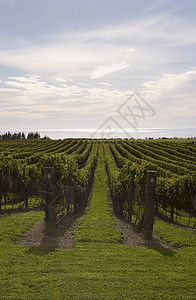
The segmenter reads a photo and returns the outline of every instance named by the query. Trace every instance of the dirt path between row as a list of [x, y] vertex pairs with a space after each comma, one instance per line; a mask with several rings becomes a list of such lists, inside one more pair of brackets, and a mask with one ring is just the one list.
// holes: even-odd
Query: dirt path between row
[[[76, 230], [77, 230], [78, 222], [77, 220], [69, 220], [68, 222], [68, 217], [66, 221], [66, 222], [62, 222], [58, 227], [57, 233], [57, 237], [54, 237], [47, 235], [46, 229], [46, 225], [45, 221], [43, 221], [33, 227], [27, 232], [24, 234], [20, 240], [16, 242], [16, 244], [26, 246], [34, 247], [36, 246], [50, 248], [70, 249], [74, 248], [72, 232]], [[68, 225], [64, 223], [69, 223]]]
[[[33, 247], [38, 246], [50, 248], [70, 249], [74, 249], [73, 235], [72, 233], [77, 230], [79, 225], [82, 218], [77, 218], [81, 216], [81, 212], [80, 215], [75, 215], [71, 214], [65, 217], [62, 222], [58, 223], [57, 233], [57, 237], [52, 237], [47, 235], [46, 230], [46, 225], [45, 221], [43, 221], [33, 227], [27, 232], [24, 234], [20, 240], [15, 243], [21, 245]], [[137, 247], [148, 247], [169, 249], [173, 250], [179, 248], [173, 247], [168, 244], [164, 243], [154, 234], [152, 240], [148, 241], [144, 240], [143, 233], [137, 231], [137, 226], [129, 223], [116, 217], [114, 214], [107, 174], [106, 172], [107, 187], [108, 185], [107, 192], [109, 205], [111, 213], [113, 216], [116, 230], [122, 232], [124, 239], [123, 244], [132, 246]], [[90, 204], [93, 193], [94, 187], [94, 181], [89, 199], [88, 205], [83, 214], [82, 217], [84, 216]]]
[[153, 237], [151, 241], [146, 241], [143, 236], [143, 232], [137, 230], [137, 225], [129, 223], [127, 221], [117, 218], [114, 213], [111, 195], [109, 187], [109, 182], [107, 172], [105, 167], [105, 171], [107, 180], [107, 184], [108, 188], [107, 187], [108, 200], [111, 213], [113, 215], [115, 223], [115, 227], [118, 231], [122, 232], [123, 236], [124, 239], [123, 244], [128, 245], [135, 247], [142, 247], [161, 248], [173, 250], [179, 249], [176, 247], [174, 247], [169, 244], [165, 243], [154, 233], [153, 232]]
[[47, 234], [46, 227], [46, 223], [44, 220], [31, 228], [28, 232], [25, 233], [19, 241], [15, 242], [16, 244], [25, 246], [34, 247], [42, 247], [51, 248], [70, 249], [74, 249], [73, 235], [72, 233], [77, 230], [79, 225], [82, 218], [86, 213], [90, 204], [91, 199], [93, 194], [94, 186], [94, 180], [93, 182], [91, 192], [89, 197], [88, 204], [84, 211], [80, 211], [76, 214], [70, 214], [65, 216], [62, 221], [58, 223], [57, 228], [57, 237], [52, 237]]

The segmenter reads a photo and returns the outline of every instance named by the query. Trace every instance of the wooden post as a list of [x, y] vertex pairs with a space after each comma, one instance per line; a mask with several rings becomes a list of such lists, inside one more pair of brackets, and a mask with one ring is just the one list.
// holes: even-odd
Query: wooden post
[[46, 230], [48, 235], [52, 236], [56, 236], [56, 208], [54, 198], [54, 172], [53, 168], [51, 168], [47, 167], [49, 168], [44, 168], [45, 188], [45, 205], [46, 225]]
[[196, 210], [196, 193], [192, 198], [192, 202], [194, 210]]
[[130, 194], [128, 198], [128, 218], [129, 222], [132, 222], [133, 208], [133, 203], [135, 200], [135, 185], [132, 181]]
[[154, 203], [156, 192], [156, 182], [157, 172], [155, 171], [147, 171], [146, 183], [145, 192], [145, 199], [144, 218], [144, 238], [147, 240], [151, 240], [152, 238], [153, 227], [154, 219]]

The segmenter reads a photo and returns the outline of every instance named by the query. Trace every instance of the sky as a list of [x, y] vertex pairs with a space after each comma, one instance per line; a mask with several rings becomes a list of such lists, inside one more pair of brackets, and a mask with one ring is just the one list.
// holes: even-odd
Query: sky
[[102, 128], [137, 131], [141, 128], [196, 128], [196, 102], [196, 0], [190, 0], [80, 0], [0, 0], [0, 131], [45, 131], [80, 130], [84, 132], [88, 130], [93, 132]]

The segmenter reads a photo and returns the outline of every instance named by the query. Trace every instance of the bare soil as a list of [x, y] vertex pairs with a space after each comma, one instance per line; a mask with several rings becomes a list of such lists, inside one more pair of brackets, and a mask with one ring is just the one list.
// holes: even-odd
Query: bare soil
[[[70, 215], [58, 226], [57, 231], [57, 237], [49, 236], [47, 233], [46, 225], [45, 221], [43, 221], [33, 227], [27, 232], [24, 234], [20, 240], [15, 243], [21, 245], [33, 247], [37, 246], [49, 248], [74, 249], [73, 236], [73, 232], [77, 230], [81, 219], [72, 219]], [[151, 247], [156, 248], [175, 249], [179, 249], [168, 244], [164, 243], [153, 233], [153, 239], [150, 241], [146, 241], [143, 236], [143, 233], [137, 231], [137, 227], [133, 224], [128, 223], [114, 216], [115, 222], [115, 227], [118, 231], [122, 232], [124, 237], [123, 244], [132, 246], [137, 247]]]
[[110, 193], [108, 188], [108, 198], [111, 212], [113, 215], [115, 222], [115, 227], [118, 231], [122, 232], [124, 240], [123, 239], [123, 244], [128, 245], [135, 247], [142, 247], [161, 248], [175, 250], [179, 248], [175, 247], [174, 247], [169, 244], [165, 243], [154, 233], [153, 232], [153, 236], [152, 240], [148, 240], [150, 241], [144, 239], [143, 231], [138, 231], [138, 226], [134, 224], [130, 223], [129, 223], [125, 220], [120, 219], [115, 216], [113, 210]]
[[129, 223], [125, 220], [120, 219], [115, 216], [114, 212], [113, 207], [110, 190], [109, 187], [109, 183], [107, 174], [106, 170], [105, 170], [107, 181], [107, 187], [108, 185], [107, 191], [108, 199], [110, 210], [114, 218], [115, 222], [115, 229], [123, 233], [123, 244], [128, 245], [135, 247], [142, 247], [161, 248], [174, 250], [179, 248], [175, 247], [174, 247], [169, 244], [165, 243], [154, 233], [153, 232], [153, 236], [152, 240], [148, 240], [150, 241], [144, 239], [144, 236], [142, 231], [138, 231], [138, 226], [134, 224], [130, 223]]
[[37, 246], [42, 247], [51, 248], [70, 249], [74, 249], [73, 232], [77, 230], [81, 220], [80, 216], [84, 216], [90, 204], [91, 199], [93, 194], [94, 186], [94, 180], [93, 182], [91, 192], [88, 200], [88, 204], [86, 208], [80, 211], [76, 214], [69, 214], [64, 217], [57, 225], [57, 232], [56, 236], [52, 236], [48, 235], [47, 230], [46, 222], [43, 221], [33, 227], [27, 232], [24, 234], [20, 240], [15, 243], [21, 245], [33, 247]]
[[74, 248], [72, 232], [76, 230], [78, 225], [78, 220], [76, 219], [74, 220], [73, 216], [69, 215], [71, 216], [66, 216], [64, 220], [57, 226], [57, 235], [55, 236], [49, 236], [47, 233], [46, 221], [43, 221], [33, 227], [27, 232], [24, 234], [20, 240], [16, 242], [16, 244], [33, 247], [37, 246], [49, 248], [71, 249], [73, 249]]
[[152, 240], [145, 240], [142, 231], [138, 231], [137, 226], [134, 224], [127, 223], [127, 222], [122, 220], [115, 217], [115, 228], [123, 233], [123, 235], [124, 239], [123, 244], [132, 246], [137, 247], [141, 247], [160, 248], [175, 250], [179, 248], [175, 247], [174, 247], [166, 243], [165, 243], [160, 239], [153, 233], [153, 237]]

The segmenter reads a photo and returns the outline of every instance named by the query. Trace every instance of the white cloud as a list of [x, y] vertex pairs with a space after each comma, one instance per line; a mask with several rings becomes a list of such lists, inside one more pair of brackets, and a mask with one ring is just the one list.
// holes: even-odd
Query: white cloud
[[31, 46], [27, 47], [22, 50], [16, 50], [0, 51], [0, 64], [21, 69], [30, 72], [44, 71], [46, 72], [50, 71], [55, 73], [56, 71], [60, 72], [67, 69], [69, 70], [76, 66], [81, 66], [86, 62], [90, 63], [94, 63], [95, 59], [91, 53], [87, 51], [81, 49], [77, 49], [76, 45], [74, 46], [68, 47], [64, 45], [60, 45], [53, 45], [46, 47], [41, 46], [43, 45]]
[[68, 81], [63, 78], [56, 78], [56, 80], [62, 83], [68, 83], [66, 82]]
[[[5, 119], [15, 118], [32, 119], [48, 119], [52, 116], [58, 115], [59, 120], [79, 119], [92, 120], [100, 119], [104, 116], [106, 117], [112, 114], [116, 117], [116, 110], [133, 92], [128, 89], [122, 90], [114, 89], [111, 85], [106, 82], [99, 82], [97, 86], [82, 84], [84, 83], [70, 82], [64, 86], [58, 79], [52, 84], [42, 80], [41, 76], [31, 75], [24, 77], [11, 77], [6, 81], [3, 82], [4, 87], [0, 89], [2, 96], [0, 116]], [[194, 68], [180, 74], [164, 74], [158, 80], [145, 82], [139, 92], [149, 104], [153, 106], [157, 113], [154, 119], [161, 124], [161, 121], [164, 125], [166, 119], [170, 122], [174, 122], [175, 118], [179, 118], [190, 119], [190, 123], [194, 122], [196, 113], [195, 103], [196, 91], [195, 83], [196, 79], [196, 70]], [[145, 127], [147, 123], [142, 124]]]
[[187, 119], [192, 125], [190, 126], [195, 126], [196, 104], [195, 106], [196, 92], [196, 88], [195, 84], [196, 80], [196, 71], [193, 67], [193, 69], [180, 74], [163, 74], [161, 78], [156, 81], [150, 81], [143, 84], [143, 88], [140, 91], [143, 97], [151, 103], [156, 108], [158, 117], [161, 122], [166, 122], [168, 127], [169, 125], [168, 120], [172, 121], [175, 125], [175, 119], [181, 118], [182, 123], [184, 119], [184, 127], [188, 126]]
[[[38, 37], [36, 42], [18, 39], [5, 34], [1, 34], [0, 64], [2, 69], [8, 67], [7, 72], [14, 69], [14, 74], [31, 73], [28, 75], [10, 76], [5, 80], [0, 79], [0, 105], [2, 109], [0, 115], [8, 125], [11, 118], [47, 119], [50, 125], [51, 115], [63, 120], [76, 119], [95, 119], [115, 112], [119, 105], [131, 94], [133, 89], [141, 92], [145, 99], [154, 106], [160, 119], [173, 119], [178, 116], [194, 119], [195, 109], [195, 83], [196, 77], [194, 69], [186, 71], [186, 66], [193, 65], [196, 42], [196, 31], [195, 20], [179, 17], [170, 12], [147, 16], [147, 11], [136, 16], [129, 21], [124, 22], [110, 26], [105, 26], [92, 30], [68, 31], [61, 34], [45, 37], [42, 40]], [[169, 0], [161, 0], [153, 2], [148, 12], [156, 10]], [[106, 82], [100, 80], [103, 76], [107, 76]], [[74, 117], [69, 116], [74, 113]]]
[[[127, 95], [128, 91], [119, 91], [116, 89], [107, 90], [108, 84], [104, 83], [103, 87], [88, 85], [81, 83], [71, 82], [65, 85], [57, 80], [52, 84], [42, 80], [41, 76], [32, 75], [28, 75], [25, 77], [11, 77], [6, 81], [3, 82], [4, 87], [0, 89], [0, 93], [2, 94], [4, 101], [1, 101], [0, 105], [3, 109], [1, 116], [6, 117], [6, 111], [7, 113], [7, 119], [15, 115], [19, 117], [21, 111], [21, 118], [26, 118], [30, 112], [31, 114], [31, 118], [36, 118], [36, 112], [38, 120], [42, 116], [46, 117], [50, 114], [62, 113], [66, 114], [73, 113], [78, 116], [85, 114], [90, 117], [93, 115], [109, 114], [112, 108], [115, 109], [119, 102], [123, 101]], [[104, 107], [104, 113], [102, 112]]]
[[148, 11], [148, 13], [152, 11], [156, 10], [163, 6], [169, 2], [171, 2], [171, 0], [157, 0], [153, 1], [149, 7], [143, 11], [143, 13], [147, 13]]
[[20, 111], [14, 111], [4, 110], [0, 110], [0, 116], [2, 119], [6, 119], [10, 118], [15, 119], [29, 119], [33, 120], [38, 119], [44, 119], [48, 117], [48, 115], [47, 113], [43, 113], [35, 112], [37, 113], [31, 112], [24, 111], [26, 112]]
[[111, 73], [119, 71], [129, 67], [131, 65], [123, 63], [122, 63], [120, 64], [113, 64], [109, 66], [101, 66], [97, 68], [96, 69], [93, 73], [92, 72], [91, 78], [100, 78]]
[[[52, 84], [36, 75], [29, 75], [22, 77], [11, 77], [2, 83], [4, 87], [0, 89], [1, 96], [0, 109], [0, 114], [2, 126], [9, 128], [11, 123], [22, 122], [22, 120], [29, 120], [28, 125], [31, 120], [33, 124], [39, 127], [50, 127], [51, 123], [57, 128], [63, 128], [65, 123], [72, 128], [85, 128], [90, 121], [92, 127], [99, 126], [111, 114], [117, 121], [119, 117], [115, 110], [134, 92], [128, 89], [122, 90], [114, 89], [111, 84], [109, 90], [107, 82], [101, 82], [96, 85], [84, 85], [80, 82], [69, 82], [64, 86], [61, 82], [57, 80]], [[145, 82], [139, 92], [148, 103], [156, 110], [156, 116], [148, 120], [139, 121], [139, 127], [194, 127], [196, 111], [195, 105], [196, 89], [195, 85], [196, 77], [196, 70], [194, 68], [183, 73], [175, 74], [164, 74], [157, 80]], [[128, 126], [124, 121], [123, 126]], [[35, 119], [37, 123], [33, 123]]]
[[180, 74], [163, 74], [161, 78], [159, 80], [155, 81], [150, 81], [143, 84], [143, 93], [154, 94], [166, 93], [170, 93], [173, 91], [177, 92], [181, 92], [185, 89], [188, 94], [189, 88], [191, 88], [190, 91], [191, 93], [194, 89], [194, 92], [196, 92], [196, 88], [194, 84], [194, 83], [196, 79], [196, 70], [190, 70]]
[[[143, 66], [147, 66], [156, 67], [160, 64], [169, 64], [175, 57], [173, 49], [177, 49], [181, 46], [196, 45], [196, 29], [195, 22], [174, 16], [160, 14], [155, 17], [147, 16], [140, 18], [136, 18], [131, 21], [100, 28], [95, 30], [90, 30], [73, 32], [69, 32], [51, 37], [52, 41], [43, 38], [43, 43], [37, 43], [33, 44], [26, 41], [21, 44], [21, 40], [14, 40], [15, 48], [12, 42], [12, 38], [7, 39], [3, 42], [6, 46], [6, 51], [0, 50], [0, 64], [4, 66], [13, 67], [24, 70], [27, 72], [41, 73], [43, 74], [48, 72], [66, 80], [74, 76], [85, 76], [95, 78], [100, 78], [105, 75], [110, 74], [116, 71], [125, 69], [130, 65], [137, 67], [140, 61], [144, 61]], [[45, 46], [44, 41], [48, 43]], [[132, 60], [135, 56], [137, 59]]]
[[106, 82], [99, 82], [99, 84], [104, 86], [109, 87], [112, 85]]

